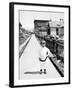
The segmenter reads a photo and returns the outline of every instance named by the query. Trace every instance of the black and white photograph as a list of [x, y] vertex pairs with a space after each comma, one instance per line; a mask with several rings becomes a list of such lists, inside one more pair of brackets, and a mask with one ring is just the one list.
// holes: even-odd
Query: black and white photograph
[[30, 79], [35, 78], [33, 79], [48, 78], [55, 78], [64, 77], [64, 13], [62, 12], [54, 12], [50, 11], [52, 12], [29, 11], [21, 11], [20, 9], [19, 14], [20, 18], [19, 25], [19, 60], [20, 66], [19, 64], [20, 72], [19, 71], [20, 75], [21, 76], [19, 76], [21, 80], [26, 79]]
[[57, 7], [53, 5], [54, 6], [47, 6], [46, 4], [46, 7], [42, 5], [40, 7], [39, 3], [38, 5], [29, 5], [25, 4], [24, 6], [22, 3], [22, 6], [17, 3], [17, 4], [14, 5], [14, 62], [14, 75], [13, 79], [14, 83], [14, 87], [16, 85], [37, 85], [50, 84], [65, 83], [63, 82], [69, 83], [69, 22], [69, 7], [67, 6], [62, 6], [62, 7], [57, 6]]

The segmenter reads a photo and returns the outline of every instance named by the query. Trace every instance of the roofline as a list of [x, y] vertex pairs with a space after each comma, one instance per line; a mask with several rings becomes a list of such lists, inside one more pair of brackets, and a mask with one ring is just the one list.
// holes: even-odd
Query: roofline
[[51, 20], [34, 20], [34, 24], [36, 22], [49, 22]]

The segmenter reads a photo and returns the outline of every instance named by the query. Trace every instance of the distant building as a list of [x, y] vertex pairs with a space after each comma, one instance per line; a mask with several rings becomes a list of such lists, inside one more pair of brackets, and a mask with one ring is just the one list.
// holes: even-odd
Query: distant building
[[49, 20], [34, 20], [34, 26], [35, 32], [38, 32], [36, 33], [40, 35], [38, 36], [43, 36], [41, 37], [46, 36], [49, 34], [50, 34], [50, 33]]
[[58, 21], [53, 21], [55, 22], [49, 22], [50, 26], [50, 31], [51, 35], [60, 35], [58, 36], [64, 35], [64, 22], [60, 21], [62, 22]]
[[53, 35], [53, 36], [57, 35], [62, 36], [60, 35], [64, 35], [64, 22], [60, 21], [62, 22], [58, 21], [55, 21], [53, 22], [49, 20], [34, 20], [34, 25], [35, 33], [36, 31], [38, 35], [42, 37], [49, 35]]

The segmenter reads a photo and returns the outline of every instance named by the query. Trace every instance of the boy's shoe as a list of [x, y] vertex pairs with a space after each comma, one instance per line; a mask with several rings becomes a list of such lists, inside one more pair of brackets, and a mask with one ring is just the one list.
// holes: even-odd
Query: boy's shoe
[[44, 69], [44, 74], [47, 74], [46, 69]]
[[42, 69], [40, 69], [40, 74], [42, 74]]

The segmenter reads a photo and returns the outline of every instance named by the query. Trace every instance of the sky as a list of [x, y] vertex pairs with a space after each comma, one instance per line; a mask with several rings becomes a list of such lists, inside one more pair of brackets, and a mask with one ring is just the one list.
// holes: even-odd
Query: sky
[[50, 20], [51, 19], [53, 21], [59, 21], [60, 19], [64, 19], [64, 13], [60, 12], [50, 12], [46, 11], [48, 12], [36, 11], [21, 11], [20, 9], [19, 14], [19, 16], [20, 20], [19, 20], [21, 23], [23, 28], [24, 28], [31, 31], [34, 29], [34, 20]]

